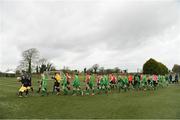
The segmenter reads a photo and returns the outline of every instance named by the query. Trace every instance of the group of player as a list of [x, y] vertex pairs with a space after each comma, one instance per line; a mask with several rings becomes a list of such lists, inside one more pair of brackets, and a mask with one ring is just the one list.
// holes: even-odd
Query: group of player
[[[50, 78], [54, 81], [54, 83], [52, 93], [56, 93], [58, 95], [64, 94], [65, 95], [85, 95], [106, 94], [110, 93], [115, 90], [121, 91], [136, 90], [154, 90], [158, 88], [159, 87], [163, 87], [168, 86], [169, 80], [169, 76], [157, 75], [131, 74], [96, 74], [86, 73], [82, 75], [82, 80], [80, 80], [79, 76], [81, 76], [77, 73], [73, 75], [68, 74], [70, 73], [56, 72], [54, 76]], [[33, 92], [33, 88], [31, 82], [31, 77], [27, 73], [23, 73], [22, 77], [18, 77], [18, 79], [22, 84], [21, 88], [19, 90], [19, 96], [22, 97], [24, 92], [26, 96], [27, 96], [29, 92], [30, 88]], [[43, 96], [48, 95], [49, 95], [49, 93], [47, 87], [48, 82], [50, 77], [49, 78], [49, 73], [45, 72], [41, 74], [41, 80], [38, 81], [39, 85], [39, 88], [37, 92]]]
[[22, 71], [22, 73], [21, 77], [17, 77], [18, 82], [21, 82], [21, 86], [19, 90], [18, 96], [21, 97], [23, 97], [23, 94], [24, 92], [26, 97], [29, 93], [29, 91], [30, 89], [33, 93], [34, 90], [32, 86], [31, 81], [32, 80], [30, 74], [29, 74], [24, 71]]

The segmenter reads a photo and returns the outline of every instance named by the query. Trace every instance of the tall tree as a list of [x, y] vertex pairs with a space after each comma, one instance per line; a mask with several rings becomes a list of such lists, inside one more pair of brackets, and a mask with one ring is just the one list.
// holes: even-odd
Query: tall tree
[[55, 67], [54, 68], [53, 63], [49, 63], [51, 62], [47, 63], [46, 67], [47, 65], [47, 71], [51, 71], [53, 67], [54, 69]]
[[35, 65], [39, 57], [39, 51], [35, 48], [30, 48], [32, 49], [25, 50], [22, 54], [23, 60], [22, 60], [20, 65], [21, 67], [24, 66], [22, 67], [27, 68], [28, 73], [32, 73], [32, 68], [36, 66], [33, 65]]
[[180, 73], [180, 65], [175, 64], [172, 69], [173, 72], [176, 73]]
[[39, 73], [39, 72], [42, 73], [45, 71], [46, 71], [47, 67], [46, 68], [47, 60], [46, 58], [40, 58], [37, 63], [37, 65], [36, 70], [37, 68], [36, 72]]
[[84, 68], [84, 73], [88, 72], [87, 71], [87, 68]]
[[51, 71], [53, 67], [53, 70], [55, 70], [55, 66], [54, 68], [53, 63], [47, 62], [49, 61], [45, 58], [41, 58], [40, 60], [39, 58], [39, 64], [38, 62], [39, 65], [40, 73], [43, 73], [45, 71]]
[[158, 75], [161, 74], [159, 75], [164, 75], [168, 73], [168, 68], [163, 64], [159, 62], [158, 62], [155, 60], [151, 58], [151, 59], [148, 60], [143, 66], [143, 73], [146, 74], [152, 74], [150, 75], [154, 74]]
[[114, 70], [115, 73], [119, 73], [120, 71], [121, 70], [117, 67], [115, 67]]
[[38, 61], [39, 66], [40, 65], [47, 64], [47, 61], [49, 61], [45, 58], [40, 58]]
[[100, 67], [99, 69], [99, 73], [103, 74], [105, 70], [104, 67]]
[[96, 74], [99, 67], [99, 65], [98, 64], [94, 64], [92, 67], [92, 69], [93, 69], [95, 74]]

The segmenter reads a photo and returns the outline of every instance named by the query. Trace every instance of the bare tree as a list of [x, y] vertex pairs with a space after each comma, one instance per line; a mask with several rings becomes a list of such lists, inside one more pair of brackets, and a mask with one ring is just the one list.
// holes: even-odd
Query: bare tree
[[37, 63], [37, 61], [39, 57], [39, 51], [35, 48], [30, 48], [32, 49], [25, 50], [22, 54], [23, 59], [20, 64], [20, 67], [22, 67], [26, 69], [29, 73], [32, 73], [32, 68], [34, 68], [36, 63]]
[[99, 70], [100, 73], [103, 74], [105, 70], [104, 67], [100, 67]]
[[46, 65], [48, 60], [45, 58], [40, 58], [38, 61], [39, 66], [40, 65], [44, 65], [42, 64]]
[[53, 63], [49, 63], [51, 62], [47, 63], [47, 71], [51, 71], [52, 68], [56, 68], [53, 66]]
[[94, 64], [92, 67], [92, 70], [93, 68], [95, 75], [97, 71], [99, 67], [99, 65], [98, 64]]
[[41, 73], [46, 70], [46, 65], [48, 60], [47, 59], [42, 57], [43, 58], [40, 58], [37, 62], [36, 69], [36, 73], [40, 73], [39, 72]]
[[119, 73], [120, 71], [121, 70], [117, 67], [115, 67], [114, 70], [115, 73]]
[[28, 70], [28, 66], [27, 61], [21, 60], [19, 65], [17, 66], [16, 70], [22, 71], [23, 70]]

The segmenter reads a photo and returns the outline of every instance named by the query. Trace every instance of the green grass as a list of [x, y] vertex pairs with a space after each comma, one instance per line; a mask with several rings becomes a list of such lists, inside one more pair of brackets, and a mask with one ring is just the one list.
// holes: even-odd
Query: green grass
[[[107, 95], [83, 96], [61, 96], [51, 95], [47, 97], [42, 97], [36, 94], [27, 98], [18, 98], [16, 94], [20, 86], [20, 85], [15, 78], [0, 78], [0, 118], [43, 118], [69, 118], [73, 119], [88, 118], [130, 118], [143, 119], [147, 118], [152, 119], [158, 118], [175, 119], [180, 119], [180, 85], [171, 85], [167, 88], [162, 88], [155, 91], [137, 92], [122, 92], [120, 93], [116, 92], [107, 96]], [[33, 82], [34, 87], [37, 91], [37, 78]], [[52, 88], [52, 81], [48, 81], [49, 85], [48, 87], [50, 91]]]

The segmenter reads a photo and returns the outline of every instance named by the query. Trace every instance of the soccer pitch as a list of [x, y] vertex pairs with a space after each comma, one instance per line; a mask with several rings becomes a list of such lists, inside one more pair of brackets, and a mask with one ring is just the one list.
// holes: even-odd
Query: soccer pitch
[[[8, 119], [15, 118], [19, 119], [20, 118], [28, 119], [39, 118], [45, 118], [49, 119], [54, 118], [54, 119], [58, 118], [63, 119], [67, 118], [72, 119], [100, 118], [105, 119], [119, 118], [140, 119], [153, 119], [158, 118], [158, 119], [162, 118], [171, 119], [180, 119], [180, 85], [170, 85], [166, 88], [160, 88], [155, 91], [136, 91], [120, 92], [114, 91], [112, 94], [106, 95], [105, 94], [92, 96], [72, 96], [70, 95], [66, 96], [60, 95], [62, 96], [51, 95], [43, 97], [35, 93], [35, 94], [26, 98], [19, 98], [16, 94], [21, 84], [17, 82], [16, 78], [0, 78], [0, 119], [7, 118]], [[36, 92], [38, 87], [37, 83], [37, 79], [33, 79], [33, 86]], [[51, 91], [52, 89], [53, 82], [49, 80], [48, 85], [48, 90]]]

